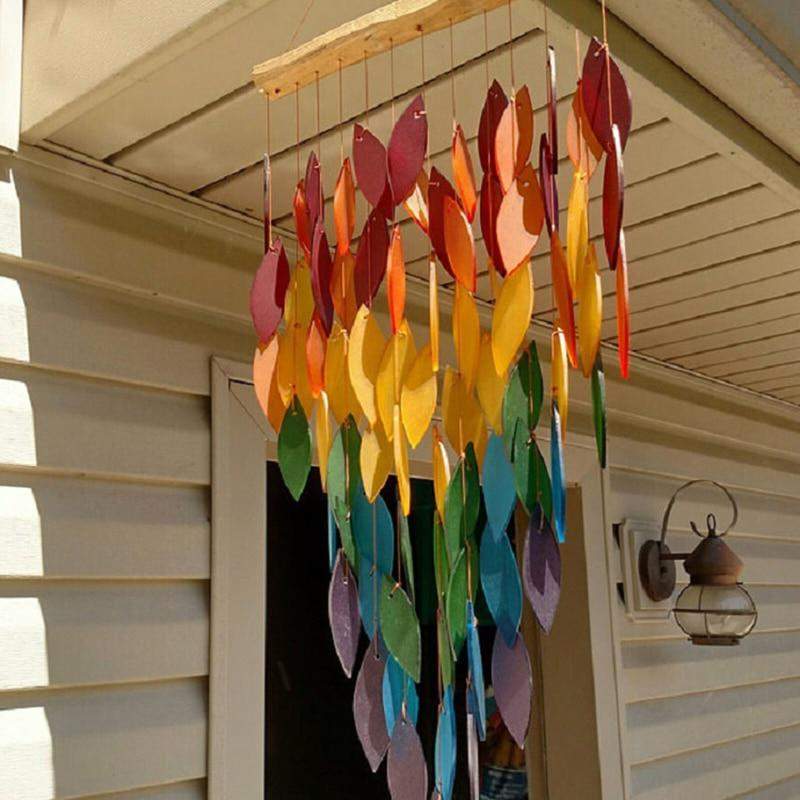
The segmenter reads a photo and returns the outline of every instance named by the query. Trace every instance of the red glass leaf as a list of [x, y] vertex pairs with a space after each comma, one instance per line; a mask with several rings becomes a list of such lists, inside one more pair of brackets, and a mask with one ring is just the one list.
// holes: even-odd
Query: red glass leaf
[[316, 154], [312, 151], [309, 156], [307, 163], [305, 177], [305, 188], [310, 230], [314, 231], [318, 219], [322, 219], [324, 215], [324, 203], [322, 193], [321, 173], [320, 164]]
[[355, 190], [349, 158], [345, 158], [340, 171], [334, 193], [334, 224], [337, 237], [337, 253], [344, 255], [349, 249], [355, 227]]
[[429, 236], [437, 256], [447, 272], [455, 278], [447, 253], [445, 238], [444, 217], [444, 199], [449, 198], [455, 201], [456, 197], [454, 189], [447, 179], [434, 167], [432, 166], [428, 188]]
[[604, 175], [602, 208], [604, 241], [609, 266], [612, 270], [616, 267], [622, 223], [624, 204], [624, 180], [622, 156], [618, 131], [615, 123], [612, 127], [612, 147], [607, 156]]
[[498, 178], [491, 173], [484, 173], [480, 197], [480, 215], [481, 229], [487, 253], [497, 271], [502, 275], [507, 274], [502, 258], [497, 239], [497, 219], [503, 200], [503, 192]]
[[422, 168], [427, 148], [428, 127], [426, 113], [422, 95], [418, 95], [409, 105], [395, 124], [388, 144], [388, 168], [392, 197], [394, 205], [399, 205], [410, 195], [414, 188], [418, 174]]
[[400, 226], [395, 224], [392, 235], [387, 261], [387, 278], [388, 300], [390, 314], [392, 333], [397, 331], [404, 317], [404, 313], [406, 294], [406, 280], [404, 258]]
[[508, 99], [499, 83], [495, 80], [489, 88], [480, 118], [478, 134], [478, 147], [480, 162], [484, 173], [492, 172], [496, 175], [496, 168], [494, 162], [494, 146], [497, 128], [508, 103]]
[[330, 286], [333, 264], [330, 250], [322, 219], [318, 219], [315, 229], [312, 248], [311, 269], [311, 280], [316, 312], [320, 322], [326, 334], [329, 335], [332, 327], [334, 310]]
[[360, 237], [356, 255], [355, 278], [355, 284], [356, 302], [359, 307], [364, 304], [371, 305], [381, 283], [386, 270], [389, 239], [386, 218], [379, 209], [374, 209], [366, 221]]
[[451, 197], [445, 197], [443, 201], [443, 222], [445, 243], [449, 261], [454, 276], [458, 282], [471, 292], [475, 292], [476, 282], [476, 263], [474, 241], [471, 227], [464, 213], [456, 201]]
[[[611, 121], [618, 126], [621, 149], [624, 150], [630, 129], [632, 117], [631, 97], [625, 80], [616, 63], [599, 40], [593, 37], [591, 41], [583, 64], [581, 86], [583, 106], [589, 124], [596, 138], [607, 152], [613, 148]], [[607, 68], [610, 64], [610, 93], [611, 107], [609, 110], [609, 84]]]
[[290, 276], [288, 260], [281, 239], [275, 239], [272, 246], [264, 256], [254, 278], [250, 294], [250, 311], [256, 333], [260, 341], [268, 342], [277, 329], [283, 314], [285, 298]]
[[[387, 155], [385, 147], [372, 133], [356, 123], [354, 127], [353, 150], [353, 162], [356, 178], [359, 188], [372, 208], [380, 207], [387, 218], [392, 214], [391, 191], [389, 185], [387, 169]], [[389, 208], [386, 207], [387, 199]]]
[[327, 342], [327, 336], [324, 330], [319, 316], [315, 313], [308, 331], [306, 342], [306, 364], [310, 391], [313, 397], [318, 398], [325, 385], [324, 373]]
[[293, 210], [296, 234], [299, 242], [304, 252], [306, 259], [310, 261], [311, 245], [311, 231], [305, 191], [304, 180], [301, 179], [297, 185], [293, 201]]
[[457, 124], [454, 130], [451, 148], [451, 155], [453, 175], [456, 190], [462, 206], [470, 223], [474, 218], [477, 206], [477, 198], [473, 166], [467, 143], [461, 125]]
[[574, 315], [573, 295], [569, 280], [568, 267], [564, 251], [557, 231], [553, 230], [551, 234], [550, 244], [551, 250], [551, 266], [553, 290], [555, 297], [558, 316], [561, 327], [565, 334], [570, 365], [577, 366], [576, 333]]
[[630, 328], [629, 291], [624, 231], [620, 231], [620, 235], [616, 273], [616, 309], [619, 364], [622, 377], [627, 379], [629, 374]]
[[559, 208], [557, 187], [555, 177], [551, 172], [552, 155], [546, 134], [542, 134], [540, 139], [539, 160], [539, 167], [540, 185], [543, 199], [545, 218], [549, 232], [558, 231], [559, 225]]
[[523, 85], [515, 94], [514, 101], [516, 112], [518, 137], [516, 148], [516, 164], [515, 172], [518, 176], [525, 167], [530, 158], [533, 143], [534, 129], [534, 121], [533, 108], [529, 90], [527, 85]]
[[272, 217], [270, 184], [271, 186], [271, 167], [269, 154], [265, 152], [263, 160], [263, 191], [264, 201], [263, 205], [264, 239], [264, 251], [267, 252], [269, 248], [271, 237]]
[[541, 194], [533, 167], [529, 163], [523, 170], [504, 197], [497, 219], [496, 234], [502, 261], [509, 272], [528, 258], [540, 235], [544, 219], [544, 208]]
[[548, 83], [547, 87], [548, 103], [548, 134], [550, 147], [551, 167], [553, 175], [557, 174], [558, 170], [558, 145], [557, 114], [556, 105], [557, 101], [556, 74], [556, 57], [554, 48], [548, 45], [547, 52], [547, 65]]

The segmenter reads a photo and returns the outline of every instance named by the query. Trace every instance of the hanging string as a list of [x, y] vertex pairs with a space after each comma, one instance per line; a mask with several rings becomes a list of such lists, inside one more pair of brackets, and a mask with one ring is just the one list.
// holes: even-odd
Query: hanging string
[[338, 120], [340, 135], [340, 163], [344, 163], [344, 140], [343, 117], [343, 94], [342, 71], [342, 61], [340, 57], [338, 61]]
[[272, 191], [271, 168], [271, 113], [269, 93], [266, 96], [266, 117], [267, 149], [264, 161], [264, 199], [265, 251], [272, 247]]
[[391, 105], [392, 128], [394, 125], [396, 120], [395, 97], [395, 75], [394, 52], [394, 42], [393, 38], [390, 38], [390, 83]]
[[486, 90], [488, 94], [490, 83], [489, 54], [488, 31], [488, 12], [484, 8], [483, 15], [484, 46], [485, 58], [484, 56]]
[[[507, 6], [508, 24], [508, 30], [509, 52], [510, 60], [511, 82], [511, 90], [512, 98], [515, 93], [515, 73], [514, 54], [513, 31], [512, 15], [511, 0], [508, 0]], [[513, 125], [512, 127], [512, 137], [513, 135]]]
[[612, 102], [611, 79], [611, 74], [610, 53], [608, 44], [607, 23], [606, 0], [601, 0], [601, 4], [603, 31], [603, 48], [605, 52], [606, 66], [606, 78], [608, 95], [609, 113], [609, 127], [613, 126], [613, 111]]
[[367, 51], [364, 49], [363, 54], [364, 87], [365, 105], [365, 123], [364, 127], [368, 129], [370, 123], [369, 84], [369, 80], [367, 58]]
[[455, 81], [454, 37], [453, 26], [453, 21], [450, 17], [449, 24], [449, 36], [450, 58], [450, 75], [451, 97], [451, 108], [453, 120], [453, 126], [455, 129], [456, 121], [456, 104]]

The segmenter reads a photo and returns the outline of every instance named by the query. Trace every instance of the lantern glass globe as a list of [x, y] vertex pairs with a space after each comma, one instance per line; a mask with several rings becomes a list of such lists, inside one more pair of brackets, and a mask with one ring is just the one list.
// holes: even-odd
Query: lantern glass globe
[[736, 583], [728, 585], [713, 585], [691, 584], [685, 588], [677, 598], [673, 612], [677, 623], [695, 644], [736, 644], [753, 629], [757, 618], [757, 612], [753, 600], [741, 584]]

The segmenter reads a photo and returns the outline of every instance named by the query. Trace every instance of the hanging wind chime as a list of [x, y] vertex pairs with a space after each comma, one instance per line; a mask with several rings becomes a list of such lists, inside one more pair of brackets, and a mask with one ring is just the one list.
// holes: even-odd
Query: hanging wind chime
[[[251, 288], [250, 308], [258, 340], [252, 371], [257, 398], [278, 439], [278, 461], [283, 479], [296, 500], [306, 486], [314, 446], [328, 503], [329, 615], [335, 651], [348, 678], [355, 669], [361, 628], [370, 641], [356, 677], [353, 708], [357, 734], [373, 772], [386, 759], [389, 790], [395, 800], [428, 799], [428, 771], [416, 730], [422, 658], [411, 545], [409, 452], [431, 431], [434, 493], [433, 547], [436, 599], [438, 711], [433, 772], [433, 798], [451, 800], [456, 773], [456, 661], [466, 659], [466, 743], [472, 799], [479, 796], [478, 742], [487, 736], [486, 702], [475, 606], [480, 590], [497, 628], [491, 659], [491, 681], [499, 713], [516, 744], [523, 748], [530, 720], [532, 671], [520, 628], [524, 591], [544, 632], [552, 627], [562, 584], [559, 545], [566, 538], [564, 440], [567, 432], [570, 367], [590, 378], [597, 451], [601, 468], [606, 464], [605, 382], [600, 347], [602, 296], [599, 257], [589, 229], [589, 182], [603, 160], [602, 237], [608, 267], [615, 273], [620, 372], [627, 378], [629, 353], [628, 282], [622, 217], [624, 188], [622, 155], [631, 126], [631, 102], [626, 83], [608, 48], [603, 7], [604, 41], [592, 39], [578, 74], [566, 129], [566, 149], [573, 171], [564, 229], [559, 225], [556, 57], [546, 33], [546, 127], [535, 146], [533, 100], [527, 86], [516, 87], [509, 3], [510, 96], [489, 76], [488, 40], [485, 57], [487, 94], [478, 125], [477, 146], [482, 176], [478, 183], [464, 131], [457, 121], [453, 27], [450, 21], [451, 181], [430, 163], [424, 94], [395, 116], [394, 47], [390, 48], [392, 132], [386, 145], [370, 130], [368, 54], [363, 58], [365, 109], [362, 123], [353, 126], [352, 161], [345, 154], [342, 114], [342, 65], [339, 61], [340, 168], [332, 197], [334, 244], [327, 240], [321, 162], [313, 151], [301, 176], [299, 89], [296, 85], [296, 186], [292, 203], [296, 240], [291, 267], [285, 244], [272, 234], [269, 97], [267, 104], [267, 154], [264, 159], [264, 256]], [[535, 303], [531, 255], [544, 227], [549, 241], [552, 301], [549, 469], [536, 434], [546, 397], [535, 341], [527, 341]], [[429, 326], [426, 339], [416, 338], [405, 313], [406, 284], [401, 207], [429, 239]], [[452, 330], [456, 363], [440, 363], [438, 263], [453, 282]], [[482, 330], [475, 296], [478, 270], [473, 224], [480, 225], [494, 305], [490, 330]], [[531, 518], [519, 566], [507, 532], [518, 501]], [[384, 334], [375, 315], [375, 304], [385, 279], [390, 329]], [[397, 475], [397, 517], [394, 521], [381, 492], [390, 474]], [[356, 190], [370, 207], [356, 240]], [[424, 36], [420, 29], [422, 84], [426, 86]], [[439, 401], [444, 434], [431, 422]], [[321, 141], [317, 74], [317, 137]], [[486, 527], [477, 530], [483, 507]]]

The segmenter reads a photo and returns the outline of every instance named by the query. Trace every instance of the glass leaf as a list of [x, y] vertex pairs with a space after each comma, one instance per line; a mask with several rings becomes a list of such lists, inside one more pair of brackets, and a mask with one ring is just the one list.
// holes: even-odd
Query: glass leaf
[[478, 149], [481, 166], [484, 173], [497, 174], [494, 156], [494, 146], [497, 128], [509, 101], [499, 83], [495, 79], [488, 91], [480, 117], [478, 133]]
[[549, 522], [540, 506], [536, 506], [531, 515], [524, 553], [522, 575], [524, 589], [539, 624], [546, 633], [550, 633], [559, 601], [561, 586], [561, 560], [559, 548]]
[[293, 200], [293, 212], [296, 236], [303, 250], [306, 259], [310, 261], [311, 247], [311, 230], [305, 189], [304, 180], [300, 180], [297, 184]]
[[524, 340], [530, 326], [534, 303], [534, 291], [532, 269], [530, 261], [524, 261], [507, 275], [494, 308], [492, 322], [492, 354], [495, 370], [500, 375], [505, 375]]
[[317, 155], [312, 151], [309, 155], [307, 162], [304, 183], [308, 211], [309, 229], [312, 233], [319, 222], [324, 220], [324, 201], [322, 192], [321, 169]]
[[301, 259], [297, 264], [292, 274], [286, 294], [284, 314], [287, 326], [298, 325], [305, 327], [310, 323], [314, 310], [314, 298], [311, 279], [311, 272], [306, 262]]
[[480, 552], [480, 572], [481, 584], [486, 602], [496, 626], [510, 646], [514, 643], [519, 626], [522, 610], [522, 587], [516, 560], [508, 537], [503, 528], [498, 532], [491, 526], [487, 526], [481, 539]]
[[379, 652], [377, 642], [373, 640], [365, 655], [357, 678], [354, 695], [353, 708], [356, 731], [372, 772], [376, 772], [385, 754], [389, 744], [389, 738], [385, 722], [382, 704], [382, 686], [385, 663]]
[[284, 403], [287, 407], [294, 397], [298, 397], [307, 417], [311, 412], [313, 401], [309, 386], [305, 354], [306, 348], [306, 327], [296, 324], [288, 328], [280, 337], [276, 371], [279, 390]]
[[588, 185], [582, 173], [575, 171], [573, 178], [568, 204], [567, 221], [567, 249], [566, 253], [570, 285], [574, 294], [578, 291], [581, 276], [586, 259], [589, 242], [588, 217]]
[[369, 131], [358, 124], [354, 125], [352, 154], [356, 181], [361, 192], [373, 209], [380, 209], [384, 218], [389, 219], [393, 213], [393, 207], [387, 169], [387, 152], [383, 144]]
[[439, 371], [440, 327], [439, 312], [438, 289], [438, 284], [436, 276], [436, 267], [434, 255], [430, 253], [429, 260], [429, 323], [432, 371], [435, 373]]
[[466, 610], [467, 632], [468, 678], [468, 700], [474, 714], [479, 737], [483, 742], [486, 738], [486, 715], [485, 688], [483, 674], [483, 669], [478, 632], [478, 623], [472, 601], [468, 599]]
[[532, 672], [528, 652], [521, 635], [517, 632], [512, 642], [508, 643], [505, 637], [499, 629], [495, 636], [492, 655], [492, 681], [496, 703], [501, 716], [509, 732], [519, 748], [524, 749], [530, 722], [532, 695]]
[[359, 486], [353, 497], [351, 515], [352, 527], [361, 562], [365, 562], [370, 566], [375, 564], [380, 575], [390, 575], [394, 567], [394, 528], [391, 515], [382, 496], [378, 495], [374, 503], [370, 503], [362, 489]]
[[483, 178], [480, 197], [480, 218], [482, 237], [490, 260], [496, 270], [503, 276], [506, 272], [501, 255], [497, 237], [497, 219], [503, 200], [503, 191], [499, 179], [488, 172]]
[[516, 148], [520, 138], [515, 104], [509, 101], [505, 108], [496, 129], [494, 144], [494, 167], [504, 192], [508, 191], [514, 181], [516, 166]]
[[602, 319], [602, 287], [594, 243], [590, 243], [583, 269], [580, 290], [580, 301], [578, 323], [578, 328], [582, 369], [585, 377], [590, 377], [599, 350]]
[[543, 396], [543, 378], [535, 341], [531, 341], [527, 349], [523, 351], [511, 373], [505, 392], [503, 403], [503, 435], [507, 455], [512, 459], [513, 447], [512, 443], [518, 423], [525, 436], [532, 434], [538, 423], [541, 412]]
[[260, 341], [255, 348], [253, 364], [253, 383], [256, 396], [264, 415], [269, 419], [269, 398], [276, 366], [278, 353], [278, 337], [274, 334], [265, 345]]
[[381, 363], [386, 347], [386, 342], [379, 326], [369, 307], [361, 306], [356, 315], [349, 340], [348, 363], [350, 380], [353, 391], [370, 425], [374, 428], [378, 422], [375, 388]]
[[351, 565], [355, 568], [358, 559], [352, 529], [350, 511], [356, 493], [361, 489], [360, 456], [361, 438], [354, 420], [350, 417], [337, 430], [329, 453], [327, 487], [329, 500], [341, 534], [343, 547]]
[[445, 221], [444, 214], [445, 201], [448, 197], [457, 207], [455, 191], [450, 183], [436, 168], [432, 166], [428, 188], [429, 237], [438, 258], [447, 272], [455, 279], [455, 275], [448, 256], [445, 235]]
[[399, 405], [395, 404], [392, 411], [393, 419], [393, 444], [395, 468], [399, 498], [403, 515], [408, 516], [411, 510], [411, 499], [410, 476], [408, 457], [408, 446], [401, 421], [401, 413]]
[[617, 329], [619, 360], [621, 374], [623, 378], [627, 379], [629, 375], [630, 329], [629, 291], [624, 231], [621, 231], [616, 273], [616, 291]]
[[532, 167], [528, 164], [522, 171], [503, 198], [497, 218], [496, 236], [500, 253], [506, 272], [510, 272], [528, 258], [540, 235], [544, 219], [544, 209], [539, 185]]
[[307, 374], [310, 392], [314, 399], [318, 398], [325, 385], [324, 371], [327, 342], [327, 338], [319, 318], [315, 315], [308, 330], [306, 341], [305, 350]]
[[296, 396], [284, 417], [278, 437], [278, 461], [283, 479], [293, 498], [298, 500], [305, 486], [311, 465], [311, 435], [306, 414]]
[[542, 134], [540, 138], [539, 159], [539, 179], [545, 218], [548, 232], [552, 235], [553, 230], [557, 231], [559, 227], [559, 204], [556, 180], [551, 168], [552, 154], [546, 135]]
[[316, 313], [321, 322], [326, 335], [330, 334], [333, 318], [334, 309], [330, 288], [333, 262], [323, 223], [320, 219], [315, 227], [312, 246], [311, 269], [311, 283]]
[[412, 604], [415, 604], [415, 575], [413, 555], [409, 526], [408, 517], [401, 514], [398, 521], [401, 555], [406, 584], [408, 588]]
[[[285, 412], [288, 404], [282, 398], [279, 385], [276, 361], [276, 367], [274, 371], [269, 390], [267, 401], [267, 415], [270, 425], [277, 434], [280, 429]], [[281, 334], [276, 334], [275, 340], [280, 348]]]
[[250, 292], [250, 311], [255, 331], [260, 341], [268, 342], [276, 332], [283, 315], [286, 294], [290, 279], [290, 274], [288, 260], [281, 240], [277, 238], [264, 256], [254, 278]]
[[394, 461], [393, 450], [382, 427], [378, 425], [365, 431], [362, 438], [360, 453], [360, 468], [366, 494], [370, 503], [374, 502], [378, 494], [384, 485], [392, 469]]
[[[434, 574], [437, 593], [437, 601], [445, 598], [451, 574], [449, 556], [448, 556], [443, 526], [440, 518], [437, 514], [434, 518], [433, 536], [434, 542]], [[442, 641], [442, 630], [438, 631], [440, 637], [439, 642], [441, 648]], [[445, 626], [444, 630], [447, 636], [447, 642], [449, 643], [449, 635]]]
[[615, 124], [612, 128], [612, 147], [607, 156], [604, 174], [602, 208], [604, 241], [609, 267], [612, 271], [616, 266], [618, 258], [620, 234], [622, 227], [624, 204], [624, 182], [622, 156], [617, 129]]
[[[566, 340], [563, 331], [557, 327], [551, 336], [551, 396], [558, 404], [562, 426], [566, 428], [569, 406], [569, 369]], [[562, 429], [562, 435], [565, 436], [566, 431]]]
[[446, 596], [447, 618], [453, 651], [456, 661], [466, 638], [467, 569], [467, 560], [466, 549], [462, 548], [454, 561], [449, 580]]
[[357, 310], [355, 288], [355, 259], [348, 249], [344, 254], [336, 253], [332, 268], [330, 288], [334, 308], [344, 328], [349, 331], [352, 327]]
[[415, 726], [402, 717], [395, 726], [388, 752], [387, 763], [387, 780], [392, 800], [426, 800], [428, 793], [428, 772], [420, 739]]
[[497, 435], [492, 435], [489, 439], [482, 470], [484, 503], [488, 523], [494, 536], [504, 535], [510, 520], [516, 504], [516, 499], [513, 468], [506, 455], [502, 438]]
[[389, 237], [386, 218], [381, 211], [376, 209], [372, 211], [366, 221], [360, 237], [356, 254], [355, 281], [356, 302], [360, 306], [366, 304], [370, 307], [386, 272], [389, 243]]
[[433, 452], [432, 456], [434, 489], [435, 501], [440, 519], [444, 521], [445, 511], [445, 501], [446, 493], [450, 480], [450, 468], [447, 454], [444, 443], [439, 433], [438, 427], [434, 425], [432, 430]]
[[504, 394], [506, 386], [505, 376], [497, 373], [493, 356], [491, 335], [488, 331], [484, 331], [481, 336], [481, 342], [476, 383], [476, 389], [479, 402], [488, 423], [496, 433], [502, 433], [502, 407]]
[[451, 148], [452, 171], [456, 190], [469, 222], [473, 221], [477, 206], [477, 197], [474, 173], [470, 152], [461, 126], [457, 124], [454, 130]]
[[327, 394], [323, 389], [320, 393], [315, 405], [315, 439], [320, 477], [323, 492], [326, 491], [327, 477], [327, 464], [332, 440], [330, 422], [329, 405]]
[[458, 553], [465, 545], [467, 541], [474, 538], [480, 509], [480, 477], [474, 448], [468, 445], [465, 455], [458, 463], [448, 486], [445, 502], [445, 514], [444, 518], [446, 546], [450, 563], [454, 563]]
[[550, 478], [544, 459], [535, 440], [518, 424], [515, 430], [513, 442], [512, 466], [514, 470], [515, 484], [518, 497], [530, 514], [538, 504], [542, 507], [548, 518], [552, 516], [552, 490]]
[[465, 382], [460, 375], [448, 367], [445, 371], [441, 407], [445, 432], [449, 442], [456, 453], [463, 454], [469, 443], [473, 443], [480, 460], [481, 441], [485, 443], [486, 433], [482, 412], [474, 393], [468, 390]]
[[606, 469], [606, 454], [607, 450], [606, 443], [607, 432], [605, 390], [605, 380], [601, 356], [599, 352], [592, 373], [592, 396], [593, 422], [598, 458], [601, 469]]
[[400, 226], [395, 224], [392, 234], [387, 259], [387, 290], [392, 334], [397, 331], [404, 317], [406, 294], [406, 276], [402, 240]]
[[428, 343], [418, 353], [404, 381], [401, 398], [401, 407], [402, 421], [411, 447], [416, 448], [426, 433], [436, 408], [437, 394], [437, 382], [432, 368], [430, 347]]
[[454, 343], [459, 371], [468, 392], [473, 388], [477, 376], [480, 347], [480, 322], [476, 304], [473, 296], [458, 283], [455, 288], [455, 295], [452, 318]]
[[405, 702], [405, 715], [412, 725], [416, 725], [419, 712], [419, 698], [417, 693], [416, 686], [411, 678], [391, 655], [387, 655], [382, 688], [383, 706], [387, 730], [391, 736], [394, 732], [395, 724], [403, 716], [403, 703]]
[[379, 588], [381, 577], [379, 573], [367, 559], [359, 558], [358, 565], [359, 607], [363, 629], [368, 639], [372, 640], [380, 633], [378, 612], [380, 592]]
[[419, 623], [413, 606], [408, 596], [402, 587], [397, 586], [393, 578], [384, 576], [381, 587], [380, 610], [380, 622], [383, 639], [389, 651], [408, 675], [416, 682], [420, 682], [421, 666], [421, 639]]
[[338, 424], [342, 424], [351, 415], [357, 420], [361, 415], [361, 410], [356, 393], [347, 377], [351, 374], [349, 367], [349, 344], [346, 331], [335, 322], [328, 340], [325, 364], [325, 379], [331, 412]]
[[399, 205], [412, 193], [418, 174], [422, 168], [427, 148], [428, 132], [427, 118], [422, 95], [417, 95], [397, 120], [389, 140], [388, 151], [388, 164], [389, 178], [394, 205]]
[[378, 418], [391, 442], [393, 436], [393, 407], [400, 402], [402, 387], [416, 356], [416, 351], [412, 333], [405, 319], [397, 332], [388, 341], [379, 366], [375, 386], [375, 393]]
[[[596, 148], [590, 146], [587, 140], [586, 133], [588, 132], [592, 139], [595, 139], [585, 120], [585, 115], [583, 111], [581, 98], [582, 94], [579, 80], [567, 120], [566, 138], [568, 154], [575, 169], [585, 174], [588, 180], [593, 175], [599, 162], [597, 158], [602, 157], [602, 148], [595, 140]], [[595, 155], [596, 150], [600, 155]]]
[[558, 401], [554, 399], [552, 403], [551, 414], [551, 438], [550, 442], [551, 456], [551, 477], [553, 513], [551, 518], [557, 539], [559, 543], [565, 542], [566, 530], [566, 495], [562, 424]]
[[435, 745], [435, 780], [436, 790], [442, 800], [452, 800], [456, 769], [457, 744], [456, 733], [456, 720], [452, 685], [446, 684], [439, 709]]
[[527, 85], [523, 85], [516, 93], [514, 97], [514, 104], [516, 111], [516, 124], [518, 137], [516, 141], [516, 158], [515, 175], [519, 175], [530, 159], [534, 134], [534, 123], [533, 108], [529, 90]]
[[343, 256], [348, 253], [355, 228], [355, 192], [350, 159], [346, 157], [341, 167], [334, 192], [333, 208], [334, 214], [334, 225], [337, 238], [337, 254]]
[[423, 168], [417, 176], [415, 184], [410, 195], [404, 200], [404, 206], [409, 215], [426, 235], [429, 229], [428, 190], [428, 176]]
[[557, 83], [556, 56], [554, 47], [550, 45], [547, 49], [547, 96], [548, 126], [548, 138], [551, 150], [550, 154], [550, 162], [553, 175], [558, 173], [558, 141], [557, 118]]
[[476, 287], [476, 261], [474, 241], [472, 230], [467, 219], [456, 200], [446, 195], [443, 199], [443, 221], [445, 246], [449, 263], [454, 276], [458, 282], [470, 292], [474, 292]]
[[569, 361], [572, 366], [577, 366], [577, 354], [573, 299], [573, 295], [569, 280], [568, 267], [562, 245], [557, 231], [552, 231], [550, 244], [552, 281], [558, 315], [557, 321], [565, 334]]
[[338, 547], [338, 539], [336, 522], [330, 498], [328, 498], [326, 504], [327, 532], [329, 559], [329, 567], [332, 574], [333, 572], [337, 555], [340, 551]]
[[343, 551], [339, 550], [331, 577], [328, 596], [328, 605], [329, 623], [336, 654], [347, 677], [351, 677], [357, 654], [360, 630], [360, 620], [357, 583], [344, 555]]

